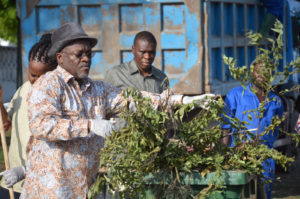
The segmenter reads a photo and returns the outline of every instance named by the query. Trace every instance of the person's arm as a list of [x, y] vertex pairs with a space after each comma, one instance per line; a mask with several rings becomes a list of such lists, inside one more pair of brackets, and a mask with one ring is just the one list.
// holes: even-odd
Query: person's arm
[[11, 126], [11, 123], [9, 119], [8, 114], [3, 104], [2, 98], [3, 94], [2, 86], [0, 84], [0, 106], [1, 114], [3, 122], [4, 129], [7, 131]]
[[167, 76], [166, 76], [162, 82], [161, 84], [162, 86], [162, 91], [163, 91], [169, 88], [169, 80]]
[[120, 72], [116, 69], [114, 68], [117, 66], [114, 66], [114, 67], [106, 71], [104, 79], [104, 82], [113, 86], [119, 86], [118, 83], [120, 82], [119, 78], [120, 78], [118, 74]]
[[232, 117], [232, 119], [235, 115], [237, 105], [234, 93], [232, 91], [227, 94], [227, 95], [224, 102], [224, 114], [222, 114], [222, 115], [224, 122], [222, 125], [223, 131], [223, 136], [220, 142], [226, 146], [229, 146], [231, 141], [231, 137], [230, 135], [231, 131], [231, 127], [230, 120], [225, 116], [224, 115], [225, 113], [228, 117]]
[[[62, 112], [61, 101], [60, 97], [63, 93], [62, 88], [58, 86], [56, 87], [48, 85], [48, 79], [39, 79], [33, 86], [31, 90], [28, 95], [27, 101], [28, 109], [29, 127], [32, 134], [36, 139], [40, 139], [48, 141], [65, 141], [72, 140], [78, 138], [98, 136], [106, 137], [112, 133], [112, 130], [116, 130], [114, 122], [108, 120], [98, 119], [72, 119], [72, 118], [63, 116]], [[59, 82], [52, 81], [51, 79], [52, 85], [60, 85]]]
[[[276, 105], [278, 106], [277, 110], [275, 114], [278, 115], [279, 118], [282, 118], [283, 117], [284, 109], [284, 104], [280, 97], [278, 97], [278, 100]], [[279, 134], [279, 130], [280, 128], [281, 127], [277, 126], [272, 134], [273, 138], [273, 141], [274, 143], [277, 138]]]
[[4, 179], [5, 184], [7, 187], [8, 188], [12, 187], [13, 185], [19, 182], [24, 179], [25, 179], [25, 173], [26, 175], [25, 167], [21, 166], [19, 167], [15, 167], [5, 171], [1, 172], [0, 175], [2, 175]]
[[[31, 132], [34, 137], [38, 139], [42, 139], [48, 141], [64, 141], [71, 140], [77, 138], [89, 137], [88, 126], [88, 119], [72, 119], [68, 117], [64, 117], [62, 114], [61, 100], [60, 97], [62, 93], [58, 80], [54, 81], [51, 79], [52, 84], [49, 85], [47, 78], [42, 79], [38, 79], [36, 83], [32, 87], [31, 91], [29, 92], [27, 100], [28, 108], [29, 127]], [[55, 87], [50, 85], [56, 85]]]
[[230, 144], [230, 134], [229, 136], [230, 132], [230, 129], [224, 129], [223, 132], [223, 138], [221, 139], [221, 143], [226, 146], [229, 146]]
[[[158, 94], [150, 93], [145, 91], [141, 91], [142, 96], [150, 98], [151, 101], [154, 108], [156, 109], [161, 108], [159, 109], [165, 110], [167, 107], [167, 105], [184, 104], [188, 104], [193, 102], [198, 103], [200, 107], [205, 108], [206, 105], [210, 99], [210, 98], [216, 96], [213, 94], [206, 94], [194, 96], [175, 95], [171, 95], [170, 90], [166, 90], [161, 93], [162, 94]], [[104, 85], [100, 86], [101, 88], [105, 90], [106, 101], [106, 105], [107, 109], [116, 114], [120, 112], [120, 109], [128, 104], [127, 102], [129, 102], [129, 107], [130, 109], [134, 110], [135, 108], [133, 101], [134, 100], [130, 98], [126, 99], [122, 96], [122, 90], [120, 89], [107, 84], [103, 83]]]

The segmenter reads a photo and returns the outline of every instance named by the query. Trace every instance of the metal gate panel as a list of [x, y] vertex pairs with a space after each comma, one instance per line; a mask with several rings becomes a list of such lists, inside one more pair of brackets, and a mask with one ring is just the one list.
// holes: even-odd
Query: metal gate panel
[[[203, 48], [201, 39], [202, 35], [200, 23], [201, 19], [200, 6], [202, 1], [180, 0], [71, 0], [41, 0], [31, 11], [27, 6], [28, 2], [19, 0], [18, 3], [20, 10], [19, 16], [21, 16], [23, 57], [23, 69], [27, 70], [28, 63], [27, 56], [30, 48], [40, 37], [45, 32], [53, 31], [62, 24], [70, 21], [80, 23], [89, 35], [98, 38], [98, 43], [94, 50], [96, 55], [93, 57], [90, 75], [93, 79], [103, 79], [106, 70], [115, 65], [131, 60], [133, 57], [131, 51], [134, 35], [141, 30], [149, 30], [154, 34], [158, 42], [157, 49], [157, 53], [154, 65], [165, 72], [169, 77], [171, 86], [175, 92], [193, 94], [202, 92], [202, 60]], [[23, 76], [26, 81], [27, 76], [25, 71]]]
[[257, 48], [248, 44], [247, 34], [250, 30], [257, 31], [264, 11], [261, 6], [259, 1], [253, 0], [237, 0], [233, 1], [225, 0], [211, 0], [204, 2], [204, 13], [207, 13], [205, 23], [205, 28], [208, 33], [205, 37], [204, 40], [207, 45], [205, 68], [206, 72], [205, 88], [206, 92], [212, 92], [224, 95], [233, 87], [239, 85], [239, 82], [235, 81], [231, 76], [228, 67], [224, 63], [222, 59], [222, 55], [231, 56], [237, 59], [237, 65], [240, 66], [249, 65], [255, 57], [257, 50]]
[[65, 22], [73, 21], [81, 24], [88, 34], [98, 38], [99, 42], [94, 49], [95, 53], [90, 75], [93, 79], [103, 79], [106, 70], [115, 65], [131, 60], [133, 56], [131, 52], [131, 48], [135, 34], [142, 30], [148, 30], [154, 34], [158, 42], [156, 58], [154, 64], [158, 68], [164, 71], [169, 77], [171, 86], [177, 93], [196, 94], [206, 92], [212, 92], [224, 95], [233, 87], [240, 84], [231, 77], [227, 66], [223, 64], [222, 55], [232, 56], [238, 60], [238, 66], [249, 65], [257, 53], [257, 48], [248, 44], [246, 35], [249, 30], [257, 31], [265, 12], [259, 0], [41, 0], [34, 6], [28, 7], [30, 0], [18, 0], [18, 14], [21, 18], [22, 34], [22, 50], [24, 79], [28, 79], [26, 73], [28, 64], [27, 57], [30, 48], [40, 37], [44, 32], [52, 31]]
[[3, 96], [2, 97], [2, 101], [3, 103], [10, 102], [10, 101], [14, 94], [16, 90], [17, 86], [17, 76], [16, 78], [17, 70], [17, 64], [16, 60], [17, 54], [17, 49], [16, 47], [6, 46], [0, 46], [0, 58], [1, 56], [0, 63], [0, 84], [2, 87]]

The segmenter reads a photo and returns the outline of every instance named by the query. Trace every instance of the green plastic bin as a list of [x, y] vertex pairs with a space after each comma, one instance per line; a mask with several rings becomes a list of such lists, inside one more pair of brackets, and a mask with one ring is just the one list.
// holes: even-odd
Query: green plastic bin
[[[254, 175], [250, 175], [246, 172], [242, 171], [226, 171], [217, 179], [222, 180], [227, 187], [220, 192], [214, 194], [209, 198], [214, 199], [214, 198], [218, 199], [237, 199], [250, 198], [252, 199], [257, 198], [257, 179]], [[193, 172], [193, 174], [187, 173], [179, 173], [181, 183], [186, 185], [190, 185], [191, 189], [193, 193], [190, 193], [194, 196], [198, 194], [201, 190], [207, 187], [211, 182], [216, 180], [216, 173], [214, 172], [208, 173], [203, 179], [200, 173]], [[159, 198], [155, 194], [157, 190], [162, 187], [161, 183], [164, 175], [159, 175], [155, 178], [150, 174], [144, 178], [147, 185], [147, 187], [145, 191], [146, 199], [161, 199], [161, 195]], [[169, 184], [171, 181], [170, 175], [166, 175], [164, 178], [165, 180], [165, 184]], [[176, 189], [169, 197], [168, 195], [164, 198], [170, 199], [174, 198], [174, 194], [176, 194]]]

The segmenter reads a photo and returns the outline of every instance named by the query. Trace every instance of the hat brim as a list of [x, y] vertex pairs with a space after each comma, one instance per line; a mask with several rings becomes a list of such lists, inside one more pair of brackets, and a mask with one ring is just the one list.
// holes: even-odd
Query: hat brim
[[84, 35], [80, 36], [76, 36], [75, 38], [70, 38], [54, 43], [51, 47], [48, 53], [49, 58], [50, 57], [54, 57], [56, 54], [58, 52], [70, 43], [77, 40], [86, 40], [90, 42], [92, 48], [96, 45], [98, 40], [95, 38]]

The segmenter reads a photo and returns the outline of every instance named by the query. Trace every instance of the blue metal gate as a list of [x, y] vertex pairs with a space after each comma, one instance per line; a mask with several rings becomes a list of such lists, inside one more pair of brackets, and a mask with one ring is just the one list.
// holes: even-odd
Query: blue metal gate
[[134, 35], [141, 30], [149, 30], [154, 34], [158, 42], [156, 59], [154, 65], [165, 72], [169, 76], [171, 86], [177, 93], [194, 94], [206, 92], [212, 92], [224, 95], [229, 89], [239, 84], [231, 78], [228, 70], [222, 60], [222, 55], [232, 56], [238, 59], [240, 65], [248, 64], [255, 58], [256, 48], [247, 44], [246, 33], [251, 29], [256, 31], [264, 14], [264, 10], [258, 0], [26, 0], [17, 1], [19, 8], [19, 15], [21, 19], [24, 75], [28, 66], [27, 55], [31, 46], [37, 41], [44, 32], [52, 31], [64, 23], [71, 21], [80, 23], [89, 35], [96, 37], [100, 40], [94, 50], [96, 54], [94, 58], [90, 75], [94, 79], [103, 79], [106, 70], [113, 66], [132, 59], [131, 47], [133, 42]]
[[[158, 68], [166, 72], [169, 77], [171, 86], [178, 92], [184, 91], [188, 93], [197, 93], [202, 92], [202, 88], [201, 58], [201, 49], [203, 49], [201, 41], [200, 14], [200, 1], [195, 1], [163, 0], [158, 1], [110, 0], [79, 0], [75, 1], [61, 0], [40, 0], [32, 10], [28, 10], [25, 1], [19, 1], [21, 11], [23, 50], [23, 57], [26, 58], [30, 48], [39, 38], [45, 32], [52, 31], [65, 22], [71, 21], [80, 23], [87, 33], [99, 39], [97, 46], [94, 49], [96, 53], [92, 63], [91, 77], [94, 79], [103, 79], [104, 72], [108, 69], [113, 66], [132, 59], [131, 48], [133, 41], [134, 35], [141, 30], [149, 30], [154, 34], [158, 42], [156, 59], [154, 65]], [[24, 70], [28, 65], [28, 61], [23, 58]]]
[[204, 3], [204, 8], [208, 16], [210, 16], [205, 24], [208, 33], [205, 40], [207, 46], [206, 57], [205, 76], [207, 76], [205, 84], [206, 91], [218, 93], [224, 95], [233, 87], [239, 85], [239, 82], [233, 80], [227, 67], [222, 60], [222, 55], [234, 57], [238, 60], [237, 64], [241, 66], [250, 64], [255, 57], [257, 49], [249, 44], [248, 46], [247, 33], [250, 30], [257, 31], [259, 27], [262, 18], [264, 14], [264, 10], [256, 0], [236, 1], [214, 0], [216, 1], [208, 1]]

